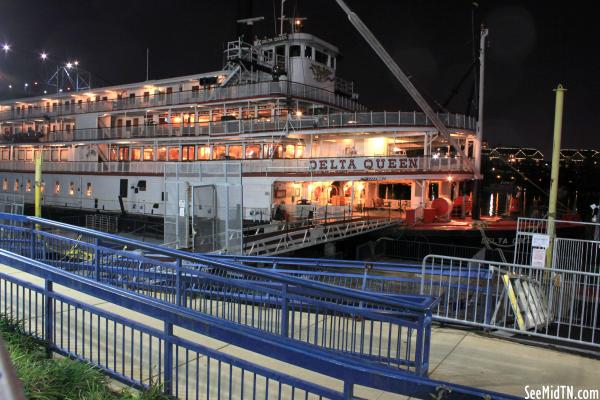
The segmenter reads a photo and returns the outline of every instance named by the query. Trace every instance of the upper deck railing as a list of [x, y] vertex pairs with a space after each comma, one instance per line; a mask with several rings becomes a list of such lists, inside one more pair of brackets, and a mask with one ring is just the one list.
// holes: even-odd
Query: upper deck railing
[[94, 112], [111, 112], [189, 104], [208, 103], [239, 99], [269, 96], [284, 97], [290, 96], [307, 100], [320, 102], [347, 110], [365, 111], [366, 107], [351, 99], [323, 89], [297, 83], [281, 81], [282, 82], [263, 82], [251, 84], [183, 91], [168, 93], [154, 93], [130, 98], [114, 99], [77, 103], [65, 102], [65, 99], [36, 100], [50, 105], [24, 105], [19, 108], [0, 112], [0, 121], [9, 120], [19, 120], [33, 118], [55, 117]]
[[[208, 122], [201, 122], [193, 124], [172, 124], [90, 129], [77, 129], [69, 131], [53, 131], [36, 139], [22, 140], [18, 142], [74, 142], [102, 140], [135, 139], [169, 137], [218, 136], [265, 132], [298, 131], [307, 131], [321, 129], [345, 129], [364, 127], [425, 127], [434, 126], [424, 113], [415, 111], [411, 112], [396, 111], [392, 112], [382, 112], [339, 113], [298, 118], [273, 118], [269, 120], [252, 119]], [[476, 119], [463, 114], [444, 113], [438, 114], [447, 127], [475, 131]], [[0, 141], [9, 142], [16, 140], [15, 136], [0, 135]]]

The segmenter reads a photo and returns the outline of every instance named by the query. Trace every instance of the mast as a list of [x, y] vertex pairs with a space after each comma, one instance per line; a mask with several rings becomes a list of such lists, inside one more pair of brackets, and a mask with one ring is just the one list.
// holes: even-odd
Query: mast
[[286, 0], [281, 0], [281, 5], [280, 24], [280, 35], [283, 35], [283, 28], [285, 16], [284, 13], [284, 5]]
[[349, 20], [376, 53], [421, 109], [439, 132], [455, 150], [465, 164], [475, 172], [475, 167], [471, 161], [466, 155], [456, 140], [452, 138], [449, 131], [437, 114], [430, 106], [411, 81], [360, 18], [347, 6], [343, 0], [335, 0], [347, 15]]
[[481, 167], [482, 161], [481, 157], [482, 141], [484, 116], [483, 112], [484, 108], [484, 82], [485, 62], [486, 40], [489, 30], [481, 26], [479, 57], [479, 76], [478, 99], [478, 116], [476, 130], [476, 140], [474, 145], [475, 167], [475, 177], [473, 189], [472, 208], [472, 217], [475, 221], [480, 219], [480, 197]]

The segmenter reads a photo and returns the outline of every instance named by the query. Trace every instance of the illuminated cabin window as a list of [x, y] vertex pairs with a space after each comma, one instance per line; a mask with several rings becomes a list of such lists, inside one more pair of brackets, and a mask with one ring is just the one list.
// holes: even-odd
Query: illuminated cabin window
[[229, 145], [228, 156], [231, 159], [241, 159], [242, 157], [242, 146], [240, 145]]
[[142, 153], [142, 149], [137, 147], [133, 148], [132, 147], [131, 160], [132, 161], [141, 161]]
[[171, 161], [178, 161], [180, 157], [180, 151], [179, 147], [169, 147], [168, 150], [168, 160]]
[[143, 160], [146, 161], [153, 161], [154, 156], [154, 152], [153, 148], [149, 147], [145, 147], [143, 151]]
[[116, 146], [111, 146], [109, 153], [109, 160], [112, 161], [117, 161], [118, 151]]
[[25, 191], [27, 192], [31, 192], [31, 180], [29, 179], [27, 179], [26, 184]]
[[295, 146], [291, 144], [289, 144], [285, 146], [285, 158], [294, 158], [295, 156]]
[[304, 152], [305, 146], [301, 145], [297, 145], [295, 154], [296, 154], [295, 158], [303, 158], [304, 156]]
[[226, 155], [226, 147], [224, 146], [214, 146], [213, 149], [213, 159], [225, 159]]
[[61, 189], [60, 183], [61, 182], [57, 181], [55, 183], [55, 193], [60, 193]]
[[86, 196], [91, 197], [92, 195], [92, 184], [91, 182], [87, 182], [86, 191]]
[[198, 160], [210, 160], [210, 156], [211, 152], [210, 150], [210, 146], [198, 146], [197, 157]]
[[182, 146], [182, 161], [194, 161], [195, 159], [195, 146], [193, 145], [185, 145], [187, 146]]
[[4, 191], [8, 191], [8, 179], [6, 178], [4, 178], [2, 182], [2, 190]]
[[20, 187], [20, 184], [19, 179], [15, 179], [14, 184], [14, 188], [12, 189], [16, 192], [18, 192]]
[[41, 193], [44, 193], [45, 191], [45, 181], [42, 180], [41, 183], [40, 189]]
[[256, 159], [260, 158], [260, 152], [261, 146], [259, 145], [246, 145], [245, 152], [245, 158], [248, 159]]
[[167, 148], [165, 147], [160, 147], [159, 149], [158, 147], [157, 160], [160, 161], [166, 161], [167, 157]]
[[75, 187], [74, 182], [70, 182], [69, 189], [69, 195], [74, 195], [75, 193]]

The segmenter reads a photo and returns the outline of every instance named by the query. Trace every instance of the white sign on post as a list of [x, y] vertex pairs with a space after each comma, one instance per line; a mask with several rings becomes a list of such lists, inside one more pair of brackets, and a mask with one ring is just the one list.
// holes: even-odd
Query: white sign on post
[[543, 267], [545, 266], [546, 256], [546, 249], [540, 248], [532, 248], [531, 266], [536, 267]]
[[536, 247], [546, 249], [549, 247], [549, 235], [543, 234], [533, 234], [532, 237], [532, 247]]

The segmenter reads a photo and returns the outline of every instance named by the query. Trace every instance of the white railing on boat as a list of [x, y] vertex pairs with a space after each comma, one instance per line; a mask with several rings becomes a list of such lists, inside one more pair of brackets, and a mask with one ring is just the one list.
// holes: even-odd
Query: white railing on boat
[[53, 117], [95, 112], [110, 112], [179, 105], [220, 102], [230, 100], [268, 96], [283, 97], [289, 96], [324, 103], [347, 110], [366, 111], [365, 107], [349, 97], [343, 96], [330, 91], [298, 83], [278, 82], [263, 82], [251, 84], [183, 91], [168, 93], [154, 93], [144, 96], [77, 103], [70, 102], [72, 97], [57, 98], [47, 101], [36, 99], [31, 100], [51, 104], [42, 106], [33, 104], [0, 112], [0, 120], [17, 120], [35, 117]]
[[[136, 139], [166, 137], [194, 137], [231, 135], [248, 133], [281, 132], [288, 128], [288, 132], [324, 129], [374, 127], [424, 127], [433, 126], [424, 113], [418, 112], [385, 112], [342, 113], [289, 119], [283, 118], [276, 118], [269, 120], [259, 120], [253, 119], [210, 122], [201, 122], [194, 124], [184, 124], [147, 125], [126, 127], [83, 129], [50, 132], [39, 139], [39, 142], [75, 142], [101, 140]], [[476, 125], [476, 119], [462, 114], [445, 113], [438, 115], [446, 125], [451, 128], [473, 131]], [[9, 141], [9, 137], [0, 136], [0, 140]]]

